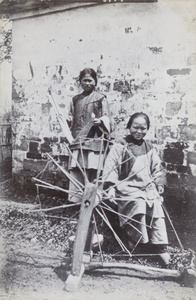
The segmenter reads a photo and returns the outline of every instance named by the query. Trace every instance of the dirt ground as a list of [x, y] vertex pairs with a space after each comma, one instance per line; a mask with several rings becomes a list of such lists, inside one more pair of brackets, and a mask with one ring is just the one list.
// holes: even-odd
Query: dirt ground
[[[149, 277], [149, 275], [144, 276], [143, 273], [122, 269], [101, 269], [90, 271], [85, 271], [82, 277], [78, 290], [74, 292], [68, 292], [64, 290], [65, 282], [67, 274], [64, 258], [67, 254], [68, 242], [65, 236], [71, 235], [72, 227], [63, 227], [65, 220], [56, 221], [42, 215], [29, 217], [28, 211], [35, 209], [37, 206], [37, 200], [32, 197], [31, 201], [26, 197], [20, 198], [19, 196], [4, 192], [1, 196], [0, 205], [1, 222], [0, 245], [0, 300], [57, 300], [61, 299], [72, 300], [87, 299], [138, 300], [192, 300], [196, 299], [196, 287], [186, 287], [183, 281], [178, 278], [165, 278], [158, 279]], [[181, 235], [184, 241], [189, 245], [195, 245], [195, 232], [189, 231], [184, 227], [185, 232]]]

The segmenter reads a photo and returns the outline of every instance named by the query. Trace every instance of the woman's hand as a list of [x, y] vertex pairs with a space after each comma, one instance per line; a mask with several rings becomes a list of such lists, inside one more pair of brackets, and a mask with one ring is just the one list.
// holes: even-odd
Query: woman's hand
[[72, 122], [73, 118], [73, 117], [69, 115], [67, 118], [68, 123], [69, 122]]
[[157, 188], [159, 194], [162, 195], [164, 192], [164, 186], [160, 185], [158, 185]]
[[96, 118], [94, 113], [92, 113], [91, 116], [92, 120], [93, 118], [94, 124], [94, 125], [99, 126], [100, 125], [102, 121], [98, 118]]
[[95, 199], [94, 207], [95, 207], [101, 202], [102, 198], [102, 196], [101, 191], [97, 190], [97, 193]]
[[94, 125], [99, 126], [101, 124], [101, 120], [98, 118], [94, 118]]
[[115, 188], [113, 187], [111, 187], [107, 193], [108, 197], [111, 202], [113, 202], [115, 197]]

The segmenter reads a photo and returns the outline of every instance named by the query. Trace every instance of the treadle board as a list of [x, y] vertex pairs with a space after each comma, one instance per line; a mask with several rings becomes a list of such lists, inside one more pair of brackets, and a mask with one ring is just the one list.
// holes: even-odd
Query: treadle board
[[134, 276], [138, 276], [142, 278], [164, 279], [169, 278], [174, 278], [179, 280], [179, 278], [184, 285], [184, 286], [194, 288], [196, 284], [196, 272], [194, 268], [188, 268], [190, 267], [180, 270], [174, 270], [170, 269], [160, 268], [145, 266], [129, 263], [125, 263], [105, 262], [101, 263], [97, 262], [93, 262], [91, 261], [85, 269], [91, 271], [95, 269], [101, 270], [106, 269], [128, 269], [130, 273], [126, 275]]
[[96, 262], [92, 262], [92, 260], [86, 269], [90, 270], [97, 269], [113, 269], [111, 268], [120, 269], [127, 269], [130, 271], [132, 271], [140, 273], [140, 276], [145, 278], [148, 277], [155, 278], [172, 277], [176, 278], [180, 277], [181, 273], [180, 271], [176, 270], [171, 270], [169, 269], [152, 267], [140, 265], [129, 263], [109, 262], [102, 262], [104, 263]]

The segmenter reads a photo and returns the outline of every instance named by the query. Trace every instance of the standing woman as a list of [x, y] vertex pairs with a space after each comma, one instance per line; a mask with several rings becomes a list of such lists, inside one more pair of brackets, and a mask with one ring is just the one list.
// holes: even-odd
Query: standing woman
[[[97, 84], [97, 75], [95, 71], [89, 67], [80, 72], [79, 79], [83, 92], [73, 98], [70, 107], [71, 131], [74, 138], [74, 142], [70, 147], [72, 154], [69, 167], [71, 176], [84, 184], [84, 175], [78, 167], [77, 161], [85, 172], [88, 179], [91, 183], [96, 178], [98, 166], [100, 161], [100, 151], [101, 151], [103, 156], [104, 148], [100, 150], [101, 137], [108, 140], [111, 129], [111, 121], [108, 104], [106, 96], [95, 89]], [[77, 194], [73, 195], [73, 192], [78, 190], [71, 180], [69, 188], [70, 190], [69, 200], [73, 202], [77, 202], [81, 201], [81, 195]]]
[[141, 112], [132, 115], [129, 120], [126, 128], [130, 130], [130, 134], [120, 143], [115, 143], [107, 157], [104, 168], [104, 176], [108, 191], [108, 195], [110, 199], [115, 198], [118, 206], [119, 217], [120, 225], [124, 230], [127, 236], [128, 244], [130, 250], [134, 250], [138, 243], [142, 247], [143, 251], [159, 254], [165, 264], [169, 264], [169, 254], [167, 250], [168, 239], [166, 229], [164, 214], [162, 207], [162, 199], [161, 194], [163, 194], [166, 181], [165, 173], [157, 151], [149, 141], [144, 139], [150, 125], [149, 117], [145, 114]]

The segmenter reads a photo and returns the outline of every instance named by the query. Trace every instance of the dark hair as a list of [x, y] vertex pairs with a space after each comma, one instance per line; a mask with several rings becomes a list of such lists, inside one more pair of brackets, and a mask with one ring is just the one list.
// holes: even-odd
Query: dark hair
[[135, 119], [139, 117], [143, 117], [146, 121], [147, 127], [148, 130], [150, 126], [150, 121], [148, 115], [142, 112], [138, 112], [134, 114], [130, 117], [130, 118], [127, 124], [127, 127], [125, 128], [129, 129], [131, 126], [134, 120]]
[[97, 75], [95, 71], [93, 69], [89, 68], [86, 68], [80, 72], [79, 76], [79, 80], [81, 83], [82, 78], [87, 74], [89, 74], [95, 81], [96, 86], [97, 84]]

